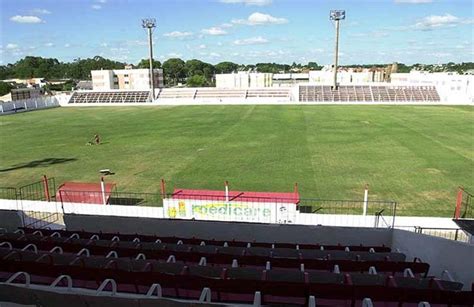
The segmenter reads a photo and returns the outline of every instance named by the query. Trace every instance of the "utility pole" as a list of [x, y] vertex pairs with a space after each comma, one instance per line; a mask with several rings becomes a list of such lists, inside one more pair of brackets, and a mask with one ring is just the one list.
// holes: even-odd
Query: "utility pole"
[[339, 32], [340, 20], [344, 20], [345, 18], [345, 10], [331, 10], [330, 13], [330, 20], [335, 21], [336, 32], [335, 39], [335, 53], [334, 58], [333, 79], [333, 83], [332, 87], [334, 91], [338, 89], [337, 80], [338, 59], [339, 43]]
[[154, 76], [153, 67], [153, 49], [152, 34], [153, 30], [156, 26], [156, 20], [153, 18], [145, 18], [147, 19], [142, 19], [142, 27], [146, 29], [147, 29], [148, 34], [149, 48], [149, 59], [150, 79], [150, 83], [152, 95], [152, 102], [155, 98]]

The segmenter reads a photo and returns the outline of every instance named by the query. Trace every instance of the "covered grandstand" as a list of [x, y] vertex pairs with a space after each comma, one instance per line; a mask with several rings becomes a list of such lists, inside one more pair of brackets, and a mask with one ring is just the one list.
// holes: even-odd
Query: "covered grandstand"
[[[197, 305], [240, 306], [290, 305], [295, 306], [416, 306], [421, 302], [422, 306], [471, 306], [474, 302], [472, 287], [472, 263], [450, 263], [457, 256], [468, 260], [473, 250], [468, 244], [392, 229], [370, 229], [310, 226], [191, 221], [70, 215], [65, 217], [67, 230], [56, 230], [24, 228], [4, 230], [0, 235], [0, 302], [54, 306], [54, 300], [71, 306], [114, 305], [147, 306], [153, 304], [163, 306]], [[435, 260], [430, 257], [448, 248], [454, 256]], [[445, 272], [445, 266], [464, 270]]]

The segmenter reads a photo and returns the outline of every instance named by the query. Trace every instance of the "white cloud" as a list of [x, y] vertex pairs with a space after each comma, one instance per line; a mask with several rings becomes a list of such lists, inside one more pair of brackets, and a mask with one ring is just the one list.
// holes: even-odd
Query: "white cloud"
[[49, 43], [45, 43], [44, 46], [47, 47], [52, 47], [55, 45], [51, 42], [47, 42]]
[[168, 53], [167, 56], [169, 58], [181, 58], [182, 56], [183, 55], [178, 53], [172, 52], [170, 53]]
[[105, 43], [101, 43], [100, 46], [103, 47], [108, 47], [108, 44], [104, 42]]
[[432, 15], [425, 17], [421, 19], [416, 23], [413, 26], [414, 29], [425, 30], [430, 30], [443, 27], [455, 26], [463, 21], [459, 18], [450, 14], [446, 14], [444, 15]]
[[222, 28], [228, 28], [233, 27], [233, 24], [229, 23], [224, 23], [219, 26]]
[[98, 4], [93, 4], [95, 5], [91, 5], [91, 8], [95, 10], [99, 10], [102, 9], [102, 6]]
[[259, 25], [279, 24], [283, 24], [288, 23], [288, 20], [284, 18], [280, 18], [272, 16], [268, 14], [258, 13], [260, 12], [256, 12], [252, 14], [246, 19], [236, 19], [232, 20], [232, 23], [237, 24], [252, 25], [250, 26]]
[[236, 40], [232, 43], [235, 45], [250, 45], [265, 44], [269, 42], [267, 39], [260, 36], [256, 37], [239, 40]]
[[19, 47], [18, 45], [13, 43], [10, 43], [6, 45], [6, 49], [11, 49], [9, 50], [16, 49]]
[[205, 49], [208, 47], [204, 44], [202, 44], [198, 46], [198, 49]]
[[64, 46], [65, 48], [69, 48], [71, 45], [68, 43], [67, 42]]
[[226, 31], [219, 27], [210, 27], [212, 28], [204, 29], [200, 32], [207, 35], [217, 36], [222, 35], [226, 35], [227, 33]]
[[434, 1], [432, 0], [396, 0], [393, 2], [400, 4], [422, 4], [431, 3]]
[[27, 16], [15, 15], [10, 18], [11, 21], [19, 23], [33, 23], [31, 24], [43, 23], [44, 21], [40, 18], [36, 16]]
[[31, 14], [39, 14], [46, 15], [51, 14], [51, 11], [50, 11], [46, 9], [36, 8], [37, 9], [33, 9], [29, 12], [31, 12]]
[[211, 52], [209, 55], [212, 57], [221, 57], [221, 55], [220, 54], [215, 52]]
[[104, 4], [108, 1], [106, 0], [97, 0], [97, 2]]
[[368, 32], [354, 33], [349, 35], [353, 37], [357, 37], [364, 38], [362, 37], [379, 38], [386, 37], [390, 34], [388, 32], [382, 31], [370, 31], [372, 32]]
[[[148, 41], [146, 40], [133, 40], [131, 41], [127, 41], [123, 43], [127, 46], [137, 47], [135, 46], [146, 46], [148, 45]], [[155, 40], [153, 40], [153, 44], [155, 44]]]
[[270, 5], [272, 2], [272, 0], [221, 0], [218, 2], [229, 4], [241, 4], [259, 6], [263, 6]]
[[171, 38], [177, 38], [179, 39], [189, 37], [193, 35], [193, 33], [191, 32], [184, 32], [178, 31], [174, 31], [172, 32], [171, 32], [163, 34], [163, 36]]

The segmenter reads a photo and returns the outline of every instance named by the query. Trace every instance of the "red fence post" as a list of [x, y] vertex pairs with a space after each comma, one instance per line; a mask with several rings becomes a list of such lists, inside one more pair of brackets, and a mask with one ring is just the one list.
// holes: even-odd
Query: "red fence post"
[[43, 175], [43, 182], [45, 197], [48, 202], [50, 202], [50, 196], [49, 192], [48, 179], [46, 175]]
[[460, 213], [461, 209], [463, 195], [464, 191], [463, 187], [459, 187], [457, 195], [456, 206], [454, 216], [455, 219], [457, 219], [460, 217]]
[[163, 200], [166, 196], [165, 180], [163, 179], [161, 179], [161, 192], [162, 198]]

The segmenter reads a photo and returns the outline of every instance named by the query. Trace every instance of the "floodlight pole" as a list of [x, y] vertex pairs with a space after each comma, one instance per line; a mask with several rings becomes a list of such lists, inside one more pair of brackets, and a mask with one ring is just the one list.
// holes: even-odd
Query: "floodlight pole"
[[337, 75], [338, 63], [338, 59], [339, 39], [339, 26], [340, 20], [336, 18], [335, 23], [336, 28], [335, 45], [334, 65], [333, 76], [333, 90], [337, 90]]
[[336, 30], [335, 41], [335, 53], [334, 58], [333, 79], [333, 87], [332, 85], [333, 90], [337, 90], [338, 89], [337, 84], [337, 78], [338, 60], [339, 38], [339, 32], [340, 20], [346, 19], [345, 18], [345, 11], [343, 10], [331, 10], [330, 13], [330, 19], [334, 21], [335, 21]]
[[149, 59], [150, 79], [150, 83], [152, 95], [152, 102], [155, 98], [154, 78], [153, 65], [153, 51], [152, 32], [153, 30], [156, 26], [156, 20], [154, 19], [143, 19], [142, 22], [142, 27], [147, 29], [148, 34], [149, 48]]

